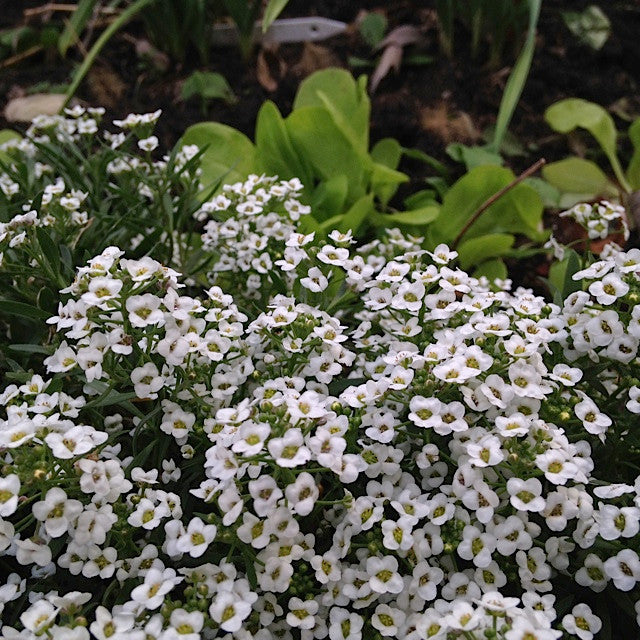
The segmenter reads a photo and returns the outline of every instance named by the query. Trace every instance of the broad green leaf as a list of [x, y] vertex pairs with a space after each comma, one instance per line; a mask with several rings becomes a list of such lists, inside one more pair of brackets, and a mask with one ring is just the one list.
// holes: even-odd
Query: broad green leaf
[[494, 152], [486, 147], [476, 146], [468, 146], [461, 143], [452, 143], [446, 147], [446, 153], [453, 159], [464, 164], [468, 170], [472, 169], [479, 166], [488, 165], [502, 166], [504, 162], [500, 154]]
[[437, 194], [435, 190], [431, 189], [423, 189], [411, 195], [404, 200], [404, 205], [408, 211], [429, 206], [439, 206], [436, 196]]
[[632, 189], [636, 190], [640, 189], [640, 117], [629, 126], [628, 134], [633, 147], [633, 154], [627, 170], [627, 176]]
[[217, 122], [203, 122], [189, 127], [181, 139], [180, 146], [194, 144], [201, 148], [207, 147], [202, 155], [201, 164], [203, 185], [213, 184], [223, 179], [225, 183], [231, 183], [246, 179], [247, 175], [256, 171], [256, 154], [254, 145], [245, 135], [231, 127]]
[[538, 194], [541, 198], [545, 208], [558, 208], [560, 205], [561, 194], [560, 190], [542, 178], [534, 177], [530, 177], [525, 180], [524, 183], [532, 187]]
[[84, 29], [92, 15], [96, 4], [96, 0], [79, 0], [77, 7], [67, 22], [63, 31], [59, 36], [57, 45], [60, 55], [64, 57], [69, 47], [75, 44], [79, 39], [80, 35]]
[[289, 0], [269, 0], [263, 14], [262, 23], [262, 32], [265, 33], [287, 5]]
[[[17, 132], [10, 129], [2, 129], [0, 132], [0, 145], [1, 145], [12, 140], [19, 140], [23, 137]], [[9, 164], [11, 163], [11, 158], [7, 153], [0, 150], [0, 163]]]
[[423, 226], [428, 225], [438, 218], [440, 212], [440, 208], [437, 204], [432, 206], [426, 206], [418, 209], [388, 214], [379, 214], [374, 217], [374, 225], [387, 227], [396, 225]]
[[466, 270], [489, 259], [500, 257], [508, 253], [515, 241], [515, 237], [510, 234], [496, 234], [485, 235], [465, 241], [457, 249], [461, 267]]
[[[344, 210], [348, 192], [348, 182], [346, 176], [341, 174], [320, 183], [315, 190], [311, 198], [312, 216], [319, 221], [324, 220], [332, 216], [342, 213]], [[304, 216], [304, 220], [309, 216]]]
[[[488, 199], [513, 182], [516, 176], [508, 169], [495, 166], [482, 166], [471, 170], [456, 182], [444, 196], [441, 213], [436, 224], [430, 226], [429, 240], [434, 246], [440, 242], [452, 242], [457, 236], [471, 217]], [[529, 186], [521, 183], [510, 189], [486, 210], [482, 214], [467, 231], [464, 237], [466, 240], [488, 234], [498, 233], [523, 234], [534, 240], [542, 239], [541, 225], [543, 209], [542, 202], [536, 191]]]
[[237, 102], [237, 98], [226, 79], [222, 74], [215, 72], [207, 72], [195, 71], [185, 80], [182, 87], [181, 96], [183, 100], [187, 100], [194, 96], [199, 96], [203, 99], [207, 100], [212, 99], [219, 99], [223, 100], [229, 104], [233, 104]]
[[[577, 157], [570, 157], [559, 161], [548, 164], [542, 168], [542, 175], [549, 183], [563, 192], [597, 195], [612, 195], [616, 193], [615, 187], [601, 169], [594, 162]], [[589, 196], [584, 199], [591, 199]]]
[[380, 163], [374, 162], [371, 177], [371, 188], [373, 192], [383, 205], [386, 206], [388, 202], [397, 190], [398, 185], [409, 180], [409, 177], [405, 174], [388, 167]]
[[485, 261], [474, 270], [473, 275], [476, 278], [485, 277], [492, 283], [498, 280], [505, 280], [508, 275], [507, 269], [502, 259], [498, 258]]
[[374, 210], [373, 203], [373, 194], [368, 194], [357, 200], [352, 206], [343, 216], [337, 228], [340, 232], [345, 233], [349, 230], [355, 235], [366, 220]]
[[298, 177], [304, 185], [313, 185], [313, 175], [310, 168], [293, 146], [284, 121], [276, 105], [270, 101], [266, 101], [262, 106], [257, 117], [255, 139], [257, 158], [262, 170], [269, 174], [274, 174], [283, 179]]
[[401, 159], [403, 151], [402, 147], [396, 139], [392, 138], [384, 138], [377, 142], [371, 150], [370, 154], [374, 162], [384, 165], [391, 169], [397, 169]]
[[12, 315], [41, 320], [45, 320], [49, 318], [51, 314], [48, 312], [31, 305], [3, 298], [0, 298], [0, 313], [10, 315]]
[[366, 89], [367, 76], [362, 76], [356, 81], [347, 70], [332, 68], [315, 72], [301, 83], [294, 101], [293, 107], [294, 113], [299, 109], [305, 107], [323, 107], [329, 112], [337, 127], [360, 154], [366, 154], [368, 150], [370, 107], [370, 102]]
[[302, 157], [306, 158], [320, 179], [327, 180], [338, 175], [345, 175], [348, 181], [349, 190], [348, 194], [349, 202], [353, 202], [364, 195], [369, 173], [371, 169], [363, 163], [361, 156], [337, 126], [327, 110], [318, 106], [305, 106], [294, 110], [285, 121], [286, 128], [294, 147]]
[[558, 102], [549, 107], [544, 114], [545, 119], [552, 128], [561, 133], [568, 133], [579, 127], [588, 131], [597, 141], [607, 156], [617, 178], [624, 189], [629, 191], [630, 187], [624, 175], [616, 153], [617, 134], [613, 120], [604, 108], [594, 103], [578, 98], [569, 98]]

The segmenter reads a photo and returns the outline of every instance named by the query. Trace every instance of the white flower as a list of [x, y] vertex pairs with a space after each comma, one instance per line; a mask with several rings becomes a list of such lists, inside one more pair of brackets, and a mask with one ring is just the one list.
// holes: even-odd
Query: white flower
[[44, 523], [45, 529], [48, 535], [52, 537], [60, 537], [66, 533], [83, 509], [82, 503], [77, 500], [69, 499], [64, 490], [55, 487], [48, 490], [43, 500], [35, 503], [32, 508], [33, 515], [38, 520]]
[[562, 625], [568, 633], [575, 635], [582, 640], [591, 640], [600, 630], [602, 626], [601, 620], [597, 616], [593, 614], [589, 606], [585, 604], [581, 603], [573, 607], [571, 614], [565, 615], [562, 620]]
[[21, 485], [19, 477], [17, 474], [10, 474], [10, 475], [0, 478], [0, 517], [3, 518], [10, 516], [16, 511], [18, 504], [18, 500], [20, 496], [20, 491]]
[[142, 150], [146, 152], [150, 152], [154, 150], [158, 147], [159, 142], [157, 136], [150, 136], [150, 137], [143, 139], [138, 140], [138, 147]]

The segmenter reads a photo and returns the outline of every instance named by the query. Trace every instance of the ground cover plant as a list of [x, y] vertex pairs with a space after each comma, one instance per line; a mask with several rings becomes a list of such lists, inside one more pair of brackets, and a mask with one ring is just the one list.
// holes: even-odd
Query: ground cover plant
[[[0, 181], [4, 384], [0, 394], [0, 584], [1, 637], [66, 639], [327, 638], [447, 638], [523, 640], [618, 638], [638, 627], [640, 497], [637, 415], [640, 411], [640, 306], [640, 251], [611, 245], [598, 257], [573, 253], [563, 272], [566, 286], [553, 302], [504, 280], [471, 277], [459, 267], [457, 251], [391, 227], [358, 242], [349, 229], [307, 232], [303, 221], [313, 214], [300, 179], [254, 174], [226, 186], [200, 184], [201, 150], [187, 145], [158, 160], [153, 128], [159, 113], [128, 117], [103, 136], [99, 111], [77, 108], [60, 117], [39, 120], [25, 137], [4, 143]], [[625, 227], [623, 208], [605, 201], [567, 211], [594, 239]], [[109, 236], [107, 222], [134, 205], [143, 223], [123, 225]], [[16, 344], [23, 311], [31, 315], [33, 330]], [[552, 238], [558, 260], [567, 251]]]

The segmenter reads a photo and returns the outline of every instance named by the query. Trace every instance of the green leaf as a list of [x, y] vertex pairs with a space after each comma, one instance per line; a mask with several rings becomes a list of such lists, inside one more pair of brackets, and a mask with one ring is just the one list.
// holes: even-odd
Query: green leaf
[[345, 233], [349, 230], [355, 235], [370, 214], [374, 211], [373, 202], [373, 194], [368, 194], [357, 200], [353, 205], [343, 216], [337, 228], [340, 232]]
[[402, 152], [406, 157], [420, 161], [428, 165], [437, 172], [442, 175], [447, 175], [449, 172], [448, 168], [441, 162], [419, 149], [402, 147]]
[[60, 55], [64, 57], [69, 47], [75, 44], [79, 39], [80, 35], [84, 29], [92, 15], [96, 4], [96, 0], [79, 0], [77, 7], [67, 22], [63, 31], [59, 36], [57, 44]]
[[474, 278], [486, 277], [492, 284], [495, 280], [505, 280], [508, 275], [507, 269], [502, 259], [498, 258], [486, 261], [477, 267], [473, 273]]
[[313, 186], [313, 173], [307, 163], [299, 154], [294, 147], [283, 119], [276, 105], [270, 101], [266, 101], [259, 110], [256, 123], [255, 139], [257, 158], [262, 170], [269, 174], [274, 174], [283, 179], [298, 177], [305, 186]]
[[269, 0], [264, 12], [262, 22], [262, 32], [265, 33], [287, 5], [289, 0]]
[[203, 99], [207, 100], [212, 99], [219, 99], [223, 100], [229, 104], [235, 104], [238, 100], [226, 79], [222, 74], [215, 72], [208, 72], [194, 71], [184, 82], [181, 92], [181, 96], [183, 100], [187, 100], [194, 96], [199, 96]]
[[[15, 131], [8, 129], [2, 129], [0, 132], [0, 145], [1, 145], [12, 140], [18, 140], [23, 139], [21, 135]], [[12, 160], [10, 156], [5, 152], [0, 150], [0, 163], [6, 164], [10, 164]]]
[[294, 101], [293, 113], [304, 107], [324, 107], [330, 114], [337, 127], [359, 153], [366, 154], [369, 146], [369, 132], [370, 102], [366, 89], [367, 76], [360, 76], [357, 82], [347, 70], [331, 68], [315, 72], [301, 83]]
[[412, 210], [430, 206], [439, 206], [436, 197], [437, 194], [435, 190], [431, 189], [423, 189], [411, 195], [404, 200], [404, 204], [407, 210]]
[[490, 150], [499, 153], [514, 112], [525, 85], [535, 50], [536, 28], [540, 13], [542, 0], [528, 0], [529, 10], [529, 23], [525, 42], [506, 84], [502, 97], [496, 122], [494, 137], [489, 146]]
[[591, 5], [581, 12], [566, 11], [561, 14], [565, 23], [568, 28], [578, 39], [582, 43], [595, 50], [601, 49], [611, 34], [611, 24], [608, 18], [597, 5]]
[[207, 147], [201, 157], [202, 180], [203, 184], [213, 184], [223, 179], [226, 183], [231, 183], [246, 179], [247, 175], [256, 171], [256, 152], [253, 143], [243, 134], [231, 127], [217, 122], [203, 122], [189, 127], [178, 144], [181, 146], [194, 144], [201, 148]]
[[[346, 201], [348, 192], [348, 182], [346, 176], [341, 174], [320, 183], [315, 190], [312, 196], [311, 201], [312, 215], [316, 220], [321, 221], [338, 214], [344, 211]], [[303, 219], [309, 218], [306, 215]]]
[[431, 223], [438, 218], [440, 212], [440, 208], [437, 204], [433, 206], [427, 206], [412, 210], [388, 214], [378, 214], [374, 219], [375, 226], [381, 226], [388, 227], [393, 225], [412, 226], [423, 226]]
[[403, 152], [403, 148], [395, 138], [384, 138], [377, 142], [371, 150], [370, 155], [374, 162], [384, 165], [391, 169], [397, 169]]
[[38, 308], [29, 304], [19, 302], [3, 298], [0, 298], [0, 313], [21, 317], [21, 316], [33, 319], [44, 320], [48, 319], [51, 314], [44, 310]]
[[468, 270], [472, 266], [477, 265], [491, 258], [499, 257], [508, 254], [515, 241], [515, 237], [510, 234], [504, 234], [496, 233], [485, 235], [465, 241], [457, 248], [460, 264], [464, 270]]
[[549, 183], [563, 192], [588, 194], [584, 200], [588, 200], [598, 195], [614, 195], [616, 191], [615, 186], [595, 163], [578, 157], [570, 157], [559, 161], [548, 164], [542, 168], [542, 175]]
[[636, 190], [640, 189], [640, 117], [629, 126], [628, 134], [633, 147], [633, 154], [627, 169], [627, 176], [632, 189]]
[[617, 134], [613, 120], [604, 108], [594, 103], [578, 98], [569, 98], [555, 103], [546, 110], [544, 116], [549, 125], [556, 131], [563, 133], [568, 133], [578, 128], [582, 128], [588, 131], [600, 145], [607, 157], [619, 182], [626, 191], [631, 191], [630, 186], [624, 175], [616, 153]]
[[47, 230], [42, 227], [38, 227], [36, 230], [37, 239], [44, 256], [54, 274], [58, 274], [60, 271], [60, 257], [58, 249], [56, 245], [51, 238]]
[[387, 22], [386, 18], [383, 14], [376, 12], [368, 12], [361, 21], [359, 25], [359, 32], [365, 42], [369, 47], [373, 48], [381, 42], [387, 29]]
[[309, 162], [317, 176], [324, 181], [339, 175], [345, 175], [348, 182], [348, 202], [353, 202], [364, 194], [370, 167], [365, 164], [361, 155], [336, 125], [330, 114], [323, 107], [315, 106], [299, 107], [289, 115], [285, 121], [287, 131], [297, 152]]
[[564, 258], [560, 261], [554, 262], [549, 269], [549, 276], [548, 280], [555, 303], [561, 305], [568, 295], [574, 292], [582, 290], [582, 282], [573, 280], [573, 275], [581, 269], [581, 263], [579, 255], [573, 249], [566, 249]]
[[[492, 196], [515, 180], [513, 172], [505, 168], [494, 166], [482, 166], [471, 170], [456, 182], [444, 196], [442, 208], [437, 224], [431, 226], [429, 232], [429, 242], [434, 246], [441, 242], [451, 242], [455, 239], [472, 215]], [[512, 188], [489, 207], [482, 214], [466, 232], [464, 240], [495, 233], [523, 234], [534, 240], [540, 240], [543, 236], [541, 229], [543, 208], [541, 199], [537, 192], [528, 185], [520, 183]]]
[[461, 143], [451, 143], [446, 148], [446, 153], [453, 159], [464, 164], [468, 170], [472, 169], [479, 166], [488, 165], [493, 165], [500, 166], [504, 164], [502, 157], [487, 147], [477, 146], [468, 146]]
[[380, 163], [374, 162], [371, 177], [371, 188], [376, 197], [379, 199], [383, 206], [386, 206], [388, 202], [395, 193], [399, 184], [409, 181], [409, 177], [405, 174], [388, 167]]
[[12, 344], [8, 345], [8, 349], [14, 351], [21, 353], [31, 354], [36, 353], [44, 355], [50, 355], [52, 352], [52, 348], [36, 344], [22, 343], [24, 344]]
[[559, 208], [561, 196], [560, 190], [542, 178], [534, 177], [530, 177], [525, 180], [524, 183], [532, 187], [538, 194], [541, 198], [545, 208]]

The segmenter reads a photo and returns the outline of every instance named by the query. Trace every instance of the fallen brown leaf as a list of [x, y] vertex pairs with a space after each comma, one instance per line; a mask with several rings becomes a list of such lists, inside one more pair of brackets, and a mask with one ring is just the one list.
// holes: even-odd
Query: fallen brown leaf
[[302, 78], [306, 77], [315, 71], [331, 67], [338, 67], [342, 66], [340, 59], [329, 48], [310, 42], [305, 42], [303, 46], [303, 51], [299, 61], [290, 69], [295, 76]]
[[399, 71], [403, 54], [403, 49], [400, 45], [388, 44], [384, 50], [370, 80], [370, 93], [374, 94], [382, 79], [393, 69], [397, 72]]
[[287, 69], [287, 64], [279, 54], [278, 50], [278, 46], [275, 42], [274, 44], [264, 44], [258, 53], [256, 69], [257, 80], [264, 89], [270, 92], [276, 92], [279, 82], [285, 74]]
[[444, 143], [457, 142], [477, 142], [481, 137], [480, 132], [476, 129], [470, 116], [466, 112], [453, 110], [444, 102], [440, 102], [436, 107], [426, 107], [421, 110], [420, 117], [420, 124], [423, 129], [437, 135]]

